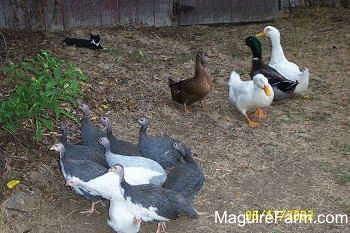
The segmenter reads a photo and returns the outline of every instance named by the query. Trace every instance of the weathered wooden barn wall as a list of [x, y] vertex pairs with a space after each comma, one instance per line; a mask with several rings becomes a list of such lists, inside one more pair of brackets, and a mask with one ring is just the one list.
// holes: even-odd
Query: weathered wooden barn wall
[[206, 24], [219, 23], [262, 21], [270, 20], [277, 14], [278, 8], [279, 0], [0, 0], [0, 28], [24, 29], [33, 30], [56, 31], [67, 30], [74, 27], [108, 26], [119, 25], [169, 26], [174, 25]]
[[292, 8], [300, 6], [310, 7], [321, 6], [333, 7], [337, 7], [341, 6], [346, 7], [350, 1], [350, 0], [280, 0], [280, 9], [286, 9], [292, 7]]

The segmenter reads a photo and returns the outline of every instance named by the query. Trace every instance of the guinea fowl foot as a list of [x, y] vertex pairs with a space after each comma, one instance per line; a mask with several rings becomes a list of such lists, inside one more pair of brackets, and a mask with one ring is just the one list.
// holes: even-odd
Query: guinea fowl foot
[[248, 124], [249, 126], [254, 128], [259, 126], [260, 124], [261, 123], [255, 122], [251, 120], [250, 119], [246, 113], [245, 116], [245, 117], [248, 122]]
[[266, 118], [266, 114], [264, 113], [262, 109], [258, 108], [256, 108], [256, 110], [254, 114], [254, 116], [261, 119]]
[[99, 213], [96, 209], [96, 204], [100, 203], [102, 201], [96, 201], [92, 202], [90, 209], [89, 209], [85, 211], [81, 211], [80, 214], [86, 214], [88, 216], [94, 213], [95, 212]]
[[159, 223], [158, 224], [158, 225], [156, 233], [163, 233], [161, 232], [165, 233], [167, 232], [166, 229], [166, 223], [165, 222], [161, 222]]

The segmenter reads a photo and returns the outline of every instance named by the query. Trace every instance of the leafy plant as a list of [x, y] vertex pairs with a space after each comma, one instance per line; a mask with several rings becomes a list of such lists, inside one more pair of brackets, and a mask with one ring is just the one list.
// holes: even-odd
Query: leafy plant
[[24, 61], [17, 64], [11, 64], [3, 69], [4, 74], [13, 79], [17, 86], [9, 92], [9, 97], [0, 103], [0, 125], [2, 130], [13, 132], [26, 121], [35, 127], [35, 136], [37, 141], [41, 141], [43, 128], [53, 130], [53, 121], [52, 113], [57, 121], [62, 114], [73, 120], [77, 121], [75, 117], [73, 116], [61, 106], [64, 103], [77, 104], [74, 98], [82, 94], [78, 85], [80, 81], [85, 81], [87, 78], [80, 69], [54, 57], [47, 52], [42, 50], [35, 58]]

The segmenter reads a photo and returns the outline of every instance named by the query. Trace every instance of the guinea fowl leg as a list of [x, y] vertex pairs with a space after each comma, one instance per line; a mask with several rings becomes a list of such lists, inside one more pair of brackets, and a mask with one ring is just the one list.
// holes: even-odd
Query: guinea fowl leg
[[258, 108], [256, 108], [256, 110], [254, 114], [254, 116], [261, 119], [266, 118], [266, 114], [264, 113], [262, 109]]
[[249, 118], [247, 113], [246, 112], [245, 117], [248, 122], [248, 124], [249, 126], [254, 128], [259, 126], [260, 124], [260, 123], [252, 121], [253, 120], [249, 120], [251, 119]]
[[96, 209], [96, 204], [100, 203], [102, 201], [93, 201], [91, 205], [91, 208], [85, 211], [81, 211], [80, 214], [85, 214], [90, 215], [94, 213], [95, 211], [98, 212]]
[[162, 222], [158, 223], [158, 224], [156, 233], [167, 232], [166, 229], [166, 223], [165, 222]]

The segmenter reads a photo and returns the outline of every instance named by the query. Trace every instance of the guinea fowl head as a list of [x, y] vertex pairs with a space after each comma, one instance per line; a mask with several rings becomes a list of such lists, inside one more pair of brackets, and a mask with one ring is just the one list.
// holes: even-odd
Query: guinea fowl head
[[53, 144], [55, 145], [51, 146], [49, 150], [57, 151], [58, 152], [63, 153], [65, 150], [64, 145], [61, 143], [56, 143], [58, 144]]
[[144, 127], [148, 127], [149, 123], [148, 119], [147, 119], [144, 117], [140, 118], [136, 121], [140, 124], [140, 125]]
[[107, 137], [101, 137], [98, 142], [105, 147], [110, 145], [110, 143]]
[[84, 114], [84, 116], [89, 116], [89, 109], [88, 105], [84, 104], [80, 104], [79, 107], [83, 112]]
[[111, 127], [111, 120], [107, 117], [101, 117], [101, 121], [103, 125], [107, 128]]
[[182, 156], [184, 157], [188, 155], [189, 153], [190, 155], [190, 149], [186, 146], [185, 145], [185, 144], [179, 142], [175, 142], [174, 144], [173, 142], [173, 148], [178, 151], [179, 151]]
[[115, 173], [119, 176], [120, 180], [120, 182], [124, 181], [124, 168], [123, 166], [119, 164], [114, 164], [116, 165], [111, 166], [108, 171], [111, 172]]

